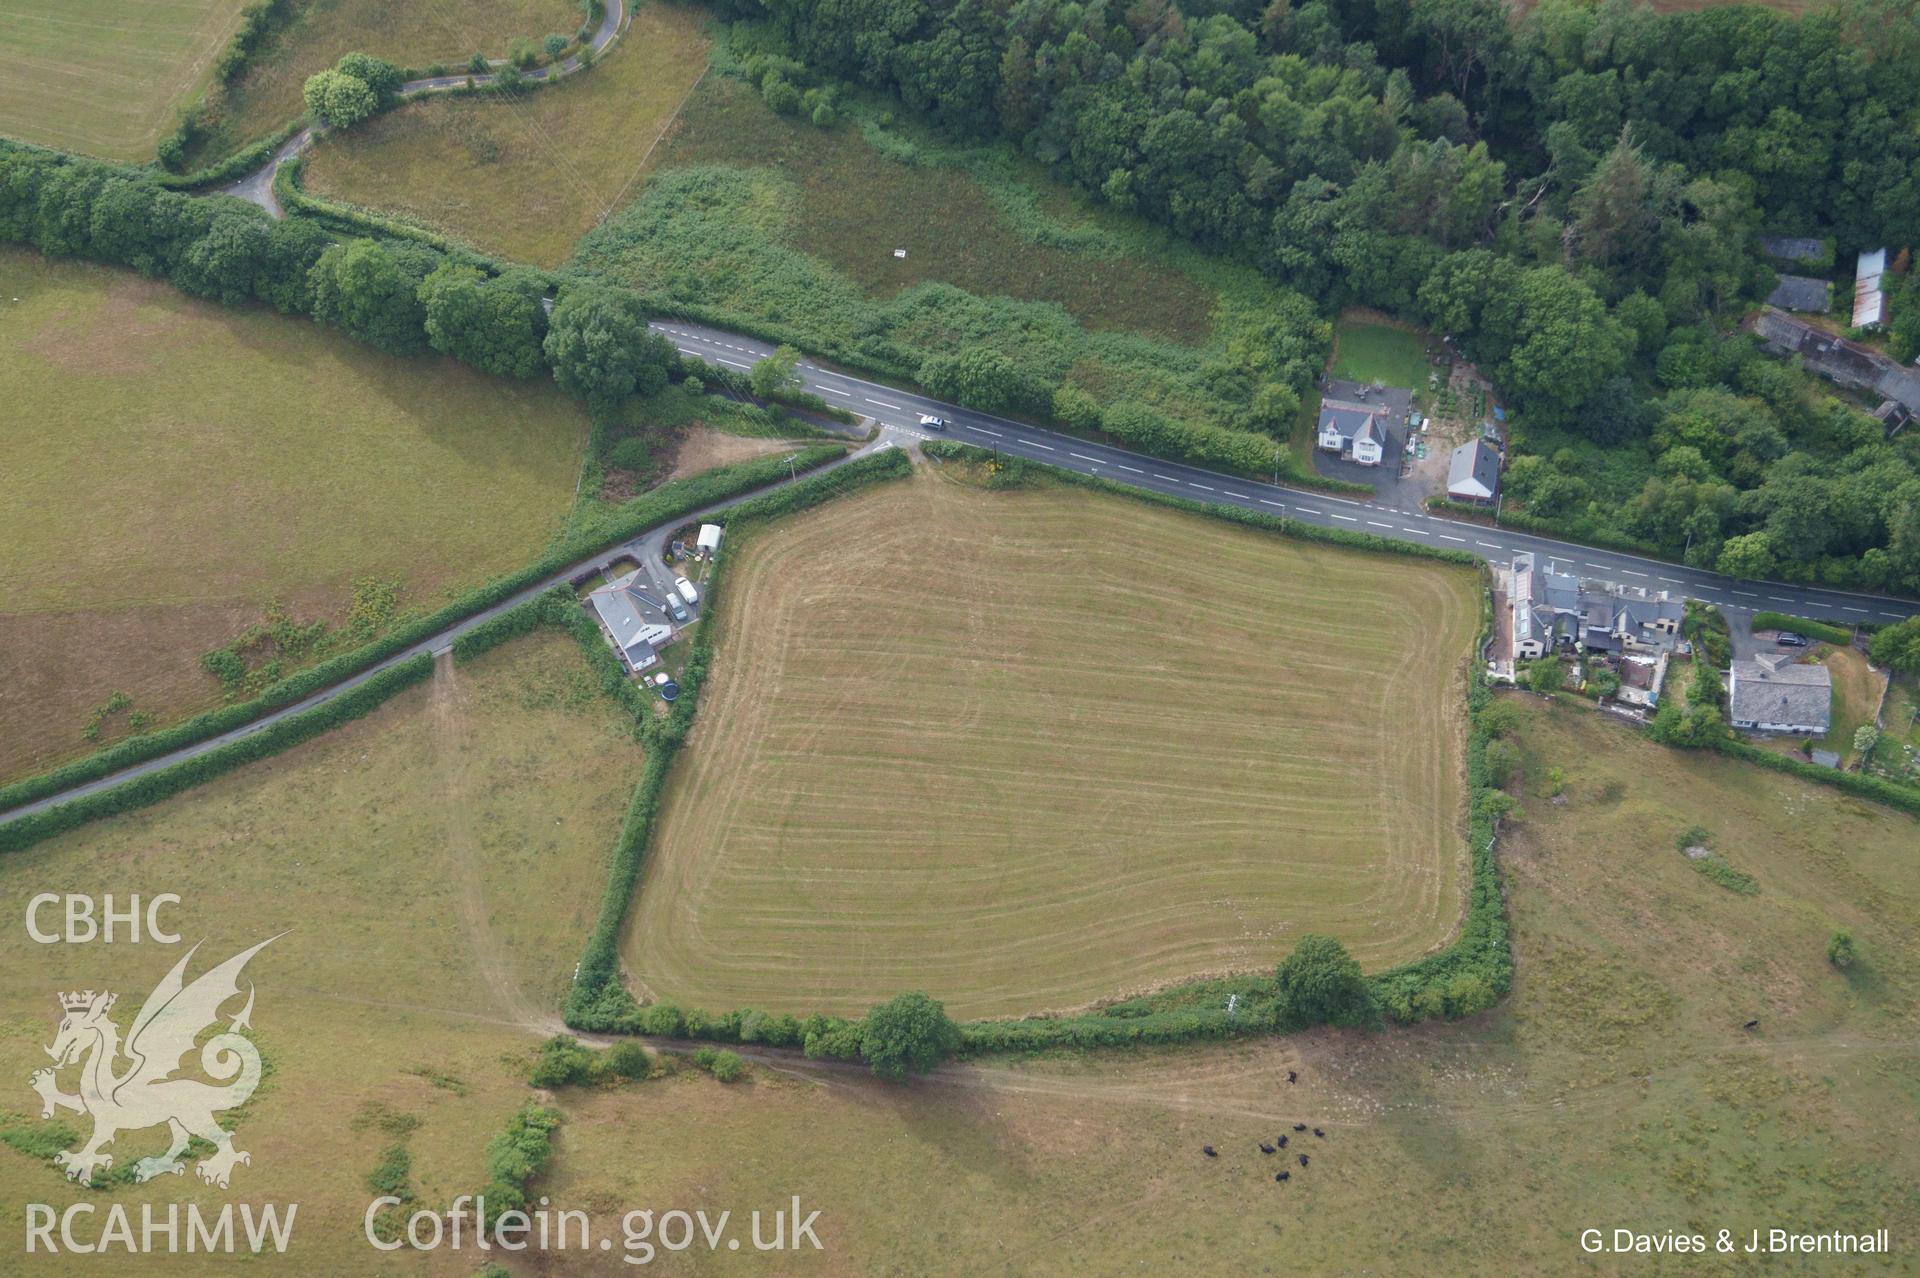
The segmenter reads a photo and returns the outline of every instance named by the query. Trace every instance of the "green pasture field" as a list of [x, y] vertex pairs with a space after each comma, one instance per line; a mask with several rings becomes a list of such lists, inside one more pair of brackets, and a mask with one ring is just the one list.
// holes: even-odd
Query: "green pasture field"
[[622, 950], [639, 989], [686, 1006], [853, 1014], [895, 991], [926, 988], [962, 1017], [1063, 1009], [1202, 975], [1274, 964], [1306, 930], [1338, 935], [1369, 969], [1416, 957], [1448, 942], [1462, 912], [1465, 670], [1480, 608], [1474, 574], [1424, 561], [1311, 546], [1077, 490], [994, 493], [926, 475], [794, 517], [737, 548], [724, 587], [721, 639], [696, 732], [672, 780]]
[[584, 411], [548, 381], [521, 384], [490, 378], [444, 358], [392, 359], [304, 320], [195, 301], [130, 273], [0, 250], [0, 474], [0, 663], [12, 676], [0, 682], [0, 776], [17, 775], [94, 747], [82, 735], [91, 710], [122, 690], [157, 724], [217, 702], [221, 686], [200, 668], [200, 658], [282, 603], [292, 619], [339, 618], [357, 578], [399, 583], [401, 607], [429, 603], [527, 562], [564, 526], [588, 432]]
[[171, 3], [129, 3], [104, 0], [0, 0], [0, 135], [120, 161], [149, 161], [159, 140], [174, 128], [177, 112], [211, 80], [213, 64], [238, 25], [245, 0], [175, 0]]

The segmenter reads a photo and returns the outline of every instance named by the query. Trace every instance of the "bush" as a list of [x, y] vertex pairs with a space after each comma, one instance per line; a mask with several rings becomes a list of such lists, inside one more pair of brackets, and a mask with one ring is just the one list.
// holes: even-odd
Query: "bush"
[[652, 1064], [645, 1050], [638, 1042], [622, 1041], [609, 1047], [602, 1058], [602, 1067], [607, 1074], [628, 1079], [645, 1079], [651, 1074]]
[[1841, 929], [1834, 932], [1828, 943], [1827, 954], [1830, 963], [1836, 968], [1844, 971], [1854, 966], [1857, 960], [1856, 946], [1849, 931]]
[[571, 42], [570, 37], [559, 33], [550, 33], [544, 39], [542, 45], [544, 52], [549, 59], [557, 60], [563, 55]]
[[1920, 674], [1920, 616], [1915, 616], [1886, 627], [1874, 635], [1869, 647], [1869, 655], [1874, 664], [1907, 674]]
[[793, 115], [800, 110], [802, 103], [802, 92], [784, 77], [777, 74], [769, 74], [762, 83], [762, 94], [767, 105], [779, 115]]
[[742, 1076], [746, 1068], [745, 1061], [736, 1053], [729, 1050], [722, 1050], [714, 1054], [709, 1068], [716, 1080], [724, 1084], [730, 1084]]
[[489, 73], [491, 69], [491, 64], [484, 53], [476, 52], [469, 60], [467, 66], [468, 72], [473, 75], [483, 75]]
[[570, 1036], [556, 1035], [545, 1043], [530, 1075], [529, 1082], [532, 1086], [548, 1089], [587, 1082], [593, 1076], [595, 1061], [593, 1053]]

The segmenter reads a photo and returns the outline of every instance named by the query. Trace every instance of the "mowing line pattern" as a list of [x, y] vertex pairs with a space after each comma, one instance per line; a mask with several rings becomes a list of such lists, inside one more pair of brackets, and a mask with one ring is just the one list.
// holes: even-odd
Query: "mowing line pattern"
[[1195, 975], [1272, 964], [1307, 930], [1335, 933], [1371, 968], [1443, 945], [1461, 913], [1464, 665], [1477, 617], [1476, 580], [1463, 569], [1316, 547], [1088, 493], [991, 494], [926, 477], [810, 512], [755, 536], [729, 571], [721, 640], [702, 715], [670, 793], [623, 949], [637, 980], [658, 996], [710, 1008], [853, 1012], [902, 989], [927, 988], [962, 1016], [1061, 1009]]

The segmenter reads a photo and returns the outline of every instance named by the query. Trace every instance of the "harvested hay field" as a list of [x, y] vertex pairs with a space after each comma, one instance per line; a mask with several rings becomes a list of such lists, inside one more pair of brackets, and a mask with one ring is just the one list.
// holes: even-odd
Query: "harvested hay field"
[[926, 988], [964, 1017], [1055, 1010], [1190, 977], [1272, 964], [1307, 930], [1335, 934], [1371, 969], [1444, 945], [1462, 911], [1464, 671], [1479, 612], [1473, 573], [1417, 560], [1321, 548], [1135, 502], [1055, 486], [999, 494], [926, 475], [810, 512], [752, 537], [729, 567], [719, 648], [699, 725], [671, 788], [623, 949], [634, 976], [654, 996], [706, 1007], [854, 1013], [901, 989]]

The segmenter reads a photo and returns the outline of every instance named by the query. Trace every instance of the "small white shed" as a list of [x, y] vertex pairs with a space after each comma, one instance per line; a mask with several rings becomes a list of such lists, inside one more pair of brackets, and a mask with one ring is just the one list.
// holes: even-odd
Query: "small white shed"
[[704, 557], [710, 557], [720, 545], [723, 530], [721, 525], [708, 523], [700, 527], [696, 543], [698, 553]]

